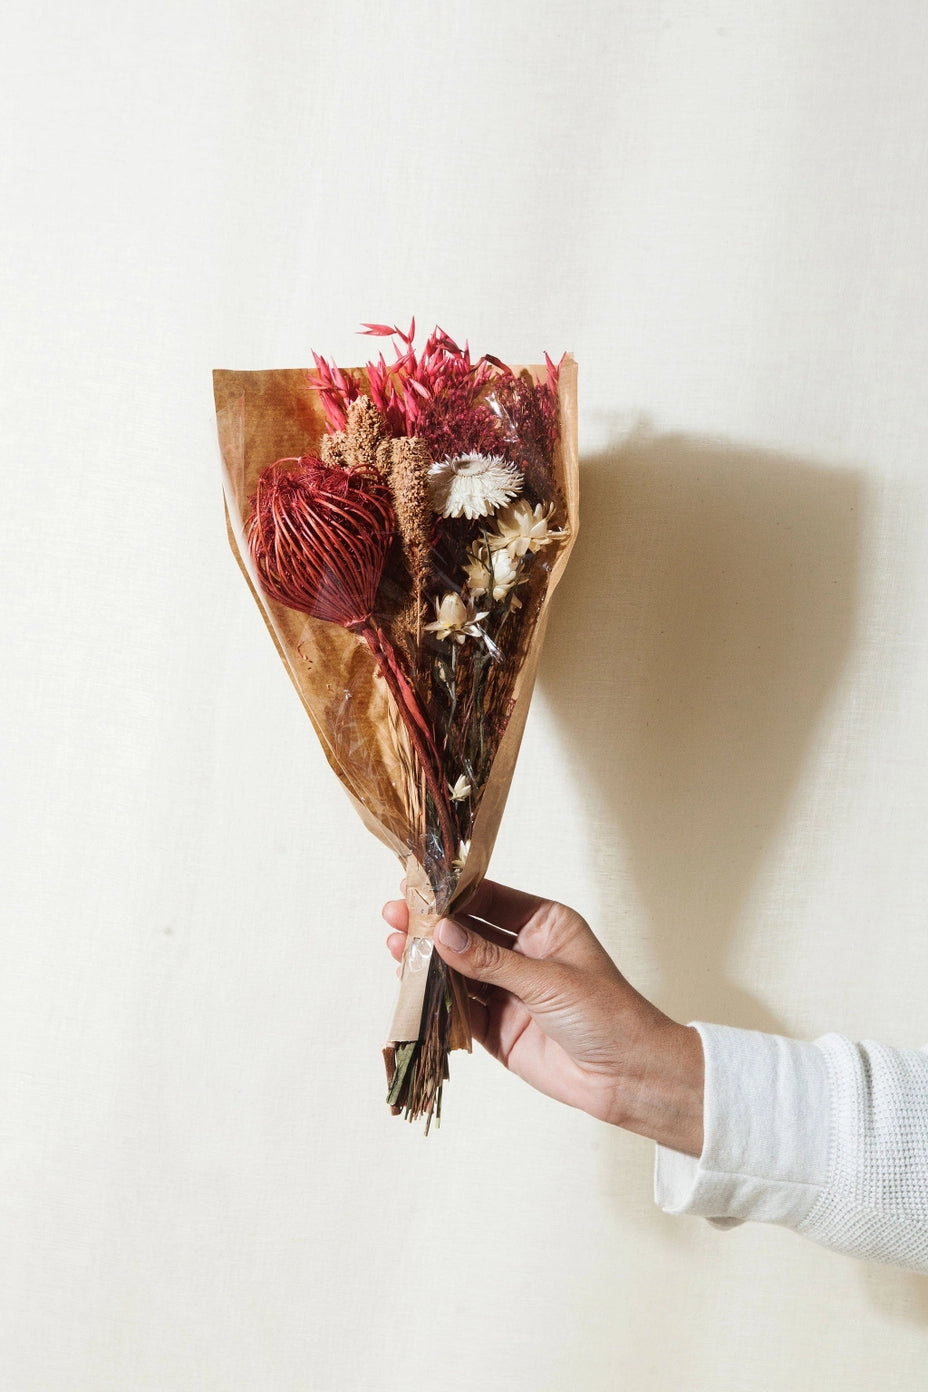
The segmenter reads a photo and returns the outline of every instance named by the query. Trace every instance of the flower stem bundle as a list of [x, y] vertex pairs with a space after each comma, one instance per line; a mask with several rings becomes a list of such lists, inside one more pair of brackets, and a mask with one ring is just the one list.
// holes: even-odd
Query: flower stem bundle
[[370, 828], [397, 853], [405, 866], [410, 922], [398, 1001], [386, 1050], [389, 1106], [410, 1119], [439, 1120], [450, 1051], [471, 1046], [467, 994], [463, 982], [431, 948], [437, 919], [464, 906], [487, 867], [524, 727], [549, 602], [577, 530], [575, 367], [571, 359], [517, 372], [490, 355], [475, 359], [438, 328], [418, 353], [414, 331], [370, 324], [365, 332], [393, 339], [393, 359], [381, 355], [363, 369], [342, 369], [315, 353], [312, 373], [215, 373], [230, 538], [330, 761]]

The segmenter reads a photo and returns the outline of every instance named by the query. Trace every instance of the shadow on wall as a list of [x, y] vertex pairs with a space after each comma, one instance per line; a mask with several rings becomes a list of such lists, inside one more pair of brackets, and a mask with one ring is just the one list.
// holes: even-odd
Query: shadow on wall
[[855, 630], [864, 485], [859, 473], [718, 442], [638, 433], [619, 447], [582, 461], [581, 532], [552, 612], [542, 680], [576, 771], [591, 791], [593, 835], [609, 851], [619, 837], [649, 921], [649, 938], [663, 977], [659, 1002], [670, 1014], [782, 1032], [782, 1024], [725, 976], [732, 936], [758, 869], [788, 809], [814, 730], [847, 658]]
[[[713, 441], [638, 434], [622, 445], [582, 462], [581, 533], [551, 613], [541, 677], [575, 770], [591, 792], [590, 834], [608, 855], [619, 838], [649, 922], [649, 938], [663, 977], [658, 1003], [672, 1015], [782, 1032], [785, 1026], [725, 975], [734, 933], [767, 849], [778, 836], [817, 726], [854, 643], [866, 493], [860, 473]], [[862, 1264], [861, 1281], [870, 1301], [895, 1321], [920, 1325], [928, 1323], [928, 1284], [922, 1276], [885, 1266]], [[606, 1130], [604, 1172], [607, 1193], [634, 1181], [615, 1152], [623, 1141]], [[673, 1219], [663, 1231], [676, 1245], [686, 1241], [686, 1229]], [[634, 1210], [634, 1189], [620, 1195], [624, 1222]], [[619, 943], [606, 941], [622, 965]], [[826, 825], [811, 833], [827, 838]]]

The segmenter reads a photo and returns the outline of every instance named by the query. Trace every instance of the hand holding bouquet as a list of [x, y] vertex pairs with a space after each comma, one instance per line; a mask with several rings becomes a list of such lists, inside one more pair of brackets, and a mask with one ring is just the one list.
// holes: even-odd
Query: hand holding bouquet
[[411, 1118], [438, 1119], [450, 1050], [471, 1045], [466, 984], [431, 949], [437, 919], [463, 905], [485, 872], [512, 776], [538, 659], [548, 603], [577, 529], [576, 366], [569, 357], [536, 370], [514, 371], [492, 356], [474, 359], [437, 328], [418, 354], [413, 335], [388, 326], [367, 325], [367, 333], [394, 339], [394, 357], [344, 371], [316, 355], [313, 372], [215, 373], [230, 538], [330, 761], [368, 825], [405, 863], [410, 929], [386, 1057], [391, 1108]]

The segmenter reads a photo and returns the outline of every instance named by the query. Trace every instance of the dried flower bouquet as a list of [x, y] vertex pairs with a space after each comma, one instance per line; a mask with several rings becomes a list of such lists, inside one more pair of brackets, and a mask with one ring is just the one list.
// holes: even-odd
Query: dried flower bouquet
[[489, 354], [475, 359], [437, 328], [417, 353], [413, 334], [386, 325], [366, 325], [366, 333], [392, 339], [394, 357], [343, 370], [316, 354], [314, 370], [214, 374], [230, 540], [329, 759], [371, 830], [398, 854], [405, 865], [410, 926], [398, 1000], [386, 1050], [389, 1106], [410, 1118], [439, 1119], [450, 1049], [471, 1047], [466, 985], [432, 950], [432, 932], [440, 916], [461, 907], [486, 871], [521, 740], [550, 599], [577, 531], [576, 364], [568, 357], [537, 369], [513, 370]]

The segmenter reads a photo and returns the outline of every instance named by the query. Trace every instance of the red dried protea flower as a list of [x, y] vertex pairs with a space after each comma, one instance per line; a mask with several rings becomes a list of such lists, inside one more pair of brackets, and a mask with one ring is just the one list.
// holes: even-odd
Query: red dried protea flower
[[371, 650], [406, 727], [420, 763], [438, 818], [446, 860], [450, 863], [457, 843], [441, 759], [430, 723], [387, 634], [373, 617], [378, 591], [395, 533], [395, 519], [388, 489], [368, 475], [328, 466], [313, 455], [279, 460], [260, 475], [247, 528], [248, 545], [264, 592], [273, 600], [323, 621], [331, 622], [358, 633]]
[[263, 587], [270, 598], [313, 617], [352, 629], [362, 629], [369, 625], [396, 525], [388, 489], [369, 477], [325, 465], [314, 456], [296, 458], [279, 460], [261, 474], [252, 503], [253, 513], [248, 525], [248, 544]]

